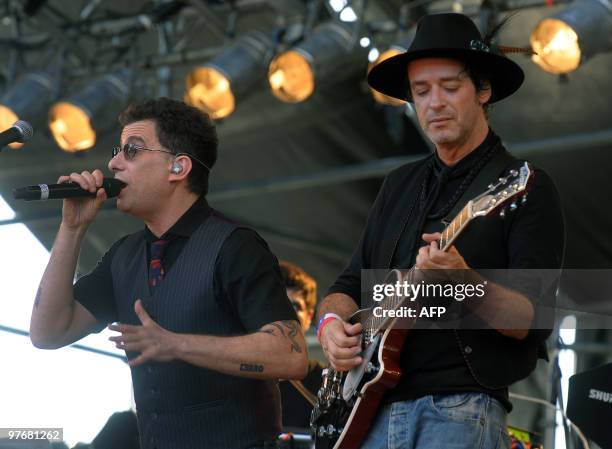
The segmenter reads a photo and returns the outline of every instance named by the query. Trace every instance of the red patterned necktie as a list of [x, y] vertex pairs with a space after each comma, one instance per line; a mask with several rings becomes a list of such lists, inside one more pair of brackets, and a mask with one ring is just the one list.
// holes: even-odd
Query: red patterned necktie
[[170, 242], [167, 240], [159, 239], [151, 243], [151, 257], [149, 267], [149, 285], [152, 287], [156, 287], [160, 283], [163, 278], [165, 273], [164, 269], [162, 265], [162, 259], [168, 243]]

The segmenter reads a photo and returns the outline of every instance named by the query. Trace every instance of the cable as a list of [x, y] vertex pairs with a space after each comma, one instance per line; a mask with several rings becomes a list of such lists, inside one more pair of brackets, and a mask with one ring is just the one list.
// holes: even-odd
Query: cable
[[584, 448], [585, 449], [590, 449], [588, 442], [584, 435], [577, 425], [574, 424], [566, 415], [562, 408], [558, 408], [554, 405], [547, 401], [543, 399], [531, 397], [515, 393], [509, 393], [510, 398], [512, 398], [540, 404], [544, 405], [556, 411], [560, 411], [564, 419], [569, 423], [572, 428], [576, 433], [580, 439]]

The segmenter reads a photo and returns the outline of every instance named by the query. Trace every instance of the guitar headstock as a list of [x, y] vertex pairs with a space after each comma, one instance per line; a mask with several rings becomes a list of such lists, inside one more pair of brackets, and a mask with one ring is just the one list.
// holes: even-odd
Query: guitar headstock
[[[471, 216], [475, 217], [487, 215], [511, 201], [510, 209], [513, 210], [517, 208], [517, 202], [520, 197], [523, 204], [526, 200], [526, 195], [528, 187], [533, 178], [533, 171], [526, 161], [518, 170], [511, 170], [508, 176], [499, 179], [497, 183], [488, 186], [488, 190], [471, 201], [468, 205], [470, 208]], [[503, 217], [504, 212], [500, 213]]]

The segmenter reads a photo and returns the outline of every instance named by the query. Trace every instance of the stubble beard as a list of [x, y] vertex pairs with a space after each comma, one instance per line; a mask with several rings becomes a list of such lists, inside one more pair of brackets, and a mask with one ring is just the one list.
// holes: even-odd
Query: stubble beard
[[462, 139], [462, 134], [463, 134], [457, 125], [453, 124], [454, 126], [450, 128], [440, 129], [431, 129], [426, 133], [430, 140], [437, 146], [441, 145], [446, 146], [453, 144], [459, 143]]

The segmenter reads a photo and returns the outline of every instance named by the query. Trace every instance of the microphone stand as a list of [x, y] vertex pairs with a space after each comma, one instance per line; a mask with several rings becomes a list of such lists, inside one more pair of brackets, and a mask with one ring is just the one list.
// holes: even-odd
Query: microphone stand
[[[559, 355], [564, 345], [561, 336], [559, 335], [556, 340], [555, 347], [555, 355], [552, 361], [551, 384], [551, 397], [550, 401], [553, 406], [559, 406], [560, 409], [564, 411], [564, 407], [562, 387], [562, 372], [559, 363]], [[565, 440], [568, 445], [570, 441], [572, 442], [571, 446], [576, 447], [576, 445], [566, 417], [565, 413], [562, 413], [562, 418], [561, 418], [564, 430]], [[555, 429], [554, 436], [556, 433], [557, 413], [555, 412], [554, 420], [555, 424]], [[553, 435], [553, 446], [555, 445], [555, 438]]]

